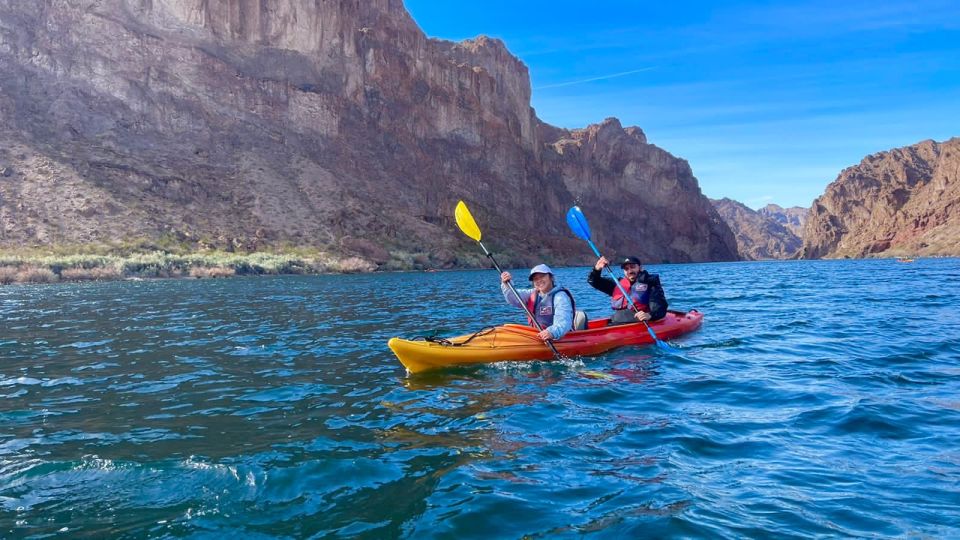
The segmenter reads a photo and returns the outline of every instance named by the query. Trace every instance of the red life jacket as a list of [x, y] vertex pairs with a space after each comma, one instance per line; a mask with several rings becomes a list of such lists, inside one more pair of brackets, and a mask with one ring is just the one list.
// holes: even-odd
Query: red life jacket
[[[639, 281], [632, 283], [625, 277], [620, 280], [620, 284], [623, 290], [626, 290], [633, 302], [639, 310], [649, 312], [649, 297], [650, 295], [649, 288], [646, 284]], [[621, 288], [617, 287], [614, 291], [611, 298], [611, 307], [615, 310], [632, 309], [630, 304], [621, 292]]]

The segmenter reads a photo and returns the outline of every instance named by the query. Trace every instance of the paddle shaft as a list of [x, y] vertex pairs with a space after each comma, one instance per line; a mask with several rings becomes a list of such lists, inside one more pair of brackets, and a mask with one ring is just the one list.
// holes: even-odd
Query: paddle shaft
[[[540, 323], [539, 323], [530, 311], [514, 286], [513, 285], [511, 280], [506, 283], [513, 293], [518, 302], [532, 322], [539, 331], [543, 331], [544, 329]], [[479, 240], [478, 243], [488, 258], [493, 262], [494, 266], [501, 275], [503, 272], [501, 268], [493, 256]], [[556, 348], [551, 340], [546, 340], [545, 342], [559, 360], [563, 357]], [[535, 290], [532, 294], [536, 294]]]

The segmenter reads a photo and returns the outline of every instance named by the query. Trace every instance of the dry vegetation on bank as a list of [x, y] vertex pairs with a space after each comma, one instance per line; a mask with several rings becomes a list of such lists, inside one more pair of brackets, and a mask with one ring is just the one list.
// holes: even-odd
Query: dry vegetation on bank
[[319, 253], [306, 255], [262, 253], [241, 254], [221, 252], [183, 255], [157, 251], [148, 253], [137, 253], [126, 255], [62, 255], [29, 253], [7, 254], [0, 252], [0, 284], [68, 282], [129, 279], [134, 278], [211, 278], [241, 275], [345, 273], [370, 272], [378, 269], [374, 263], [358, 257], [339, 258]]

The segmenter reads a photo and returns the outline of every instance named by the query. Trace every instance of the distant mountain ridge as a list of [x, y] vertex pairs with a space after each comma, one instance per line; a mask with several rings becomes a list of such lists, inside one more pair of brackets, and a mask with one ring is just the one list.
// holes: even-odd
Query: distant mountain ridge
[[795, 258], [802, 244], [801, 239], [792, 231], [762, 209], [758, 211], [753, 210], [743, 204], [728, 198], [710, 201], [734, 233], [741, 258], [749, 260], [780, 259]]
[[457, 199], [466, 199], [483, 228], [485, 240], [508, 263], [586, 263], [593, 257], [566, 229], [562, 214], [573, 203], [582, 205], [605, 252], [635, 253], [650, 261], [736, 260], [736, 239], [702, 193], [688, 163], [647, 142], [640, 128], [624, 128], [613, 118], [579, 130], [560, 129], [540, 121], [531, 107], [528, 69], [499, 40], [482, 37], [457, 43], [426, 38], [398, 0], [312, 2], [307, 0], [171, 0], [49, 0], [41, 3], [0, 0], [0, 205], [0, 248], [81, 244], [143, 239], [146, 246], [170, 241], [197, 249], [258, 250], [305, 245], [358, 256], [384, 267], [449, 267], [487, 264], [471, 242], [457, 231], [451, 216]]
[[771, 218], [791, 231], [797, 236], [801, 238], [803, 227], [810, 208], [796, 207], [783, 208], [775, 204], [769, 204], [756, 212], [762, 215]]

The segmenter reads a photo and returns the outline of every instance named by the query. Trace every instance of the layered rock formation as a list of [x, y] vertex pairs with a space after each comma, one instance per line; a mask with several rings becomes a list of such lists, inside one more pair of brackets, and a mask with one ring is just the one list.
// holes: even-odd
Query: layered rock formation
[[724, 197], [724, 199], [710, 201], [734, 233], [741, 258], [749, 260], [784, 259], [796, 257], [802, 244], [801, 239], [788, 228], [760, 211], [755, 211], [736, 201]]
[[805, 225], [803, 237], [803, 257], [808, 258], [838, 258], [843, 257], [960, 255], [960, 137], [941, 143], [928, 140], [911, 146], [873, 154], [863, 159], [859, 165], [845, 169], [814, 203]]
[[415, 259], [420, 266], [477, 265], [476, 249], [454, 226], [451, 213], [458, 198], [467, 200], [484, 231], [485, 243], [505, 254], [505, 262], [586, 262], [585, 247], [567, 231], [562, 215], [571, 204], [581, 203], [601, 245], [638, 253], [652, 261], [730, 260], [737, 257], [733, 235], [702, 195], [687, 163], [648, 143], [638, 128], [623, 129], [614, 119], [582, 130], [565, 131], [542, 123], [531, 108], [528, 69], [497, 40], [482, 38], [454, 43], [425, 38], [398, 0], [316, 2], [308, 0], [48, 0], [39, 3], [0, 0], [0, 246], [75, 244], [138, 239], [171, 241], [198, 247], [252, 250], [297, 245], [360, 255], [379, 264]]
[[805, 223], [809, 208], [797, 207], [784, 208], [774, 204], [769, 204], [757, 211], [761, 215], [772, 219], [785, 227], [798, 237], [802, 236], [803, 227]]

